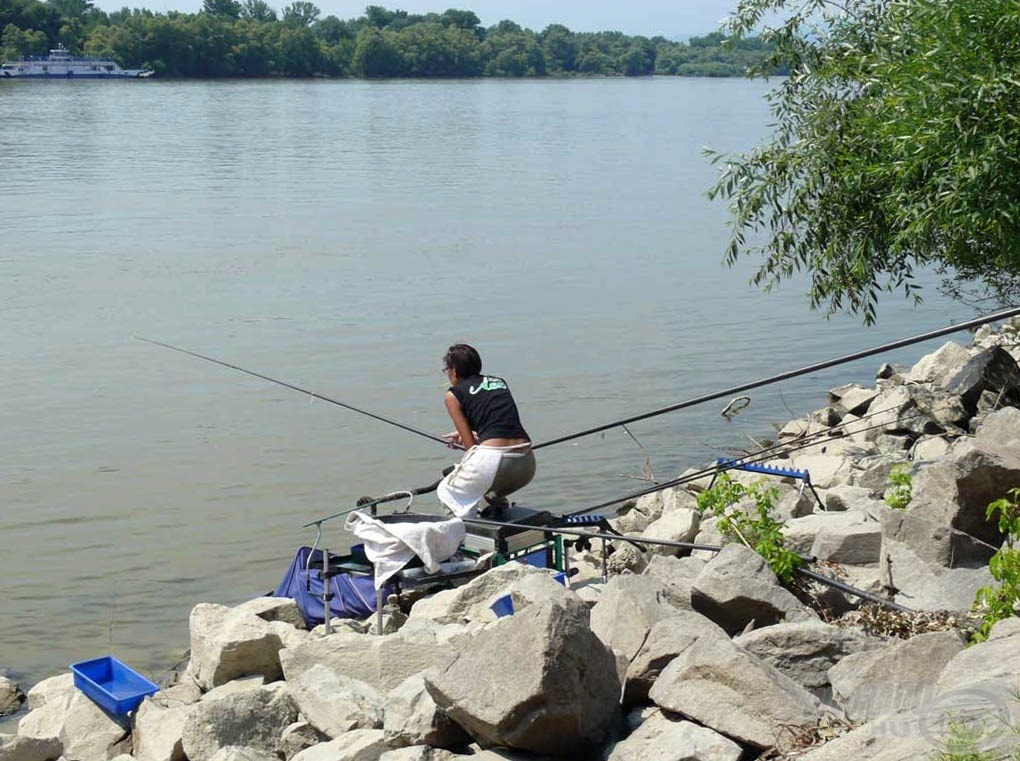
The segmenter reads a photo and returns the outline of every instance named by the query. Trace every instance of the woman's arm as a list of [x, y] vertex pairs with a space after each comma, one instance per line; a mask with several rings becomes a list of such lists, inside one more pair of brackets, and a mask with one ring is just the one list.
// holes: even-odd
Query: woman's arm
[[476, 440], [459, 401], [452, 392], [448, 391], [445, 395], [444, 400], [446, 408], [453, 422], [460, 439], [460, 443], [466, 450], [477, 444]]

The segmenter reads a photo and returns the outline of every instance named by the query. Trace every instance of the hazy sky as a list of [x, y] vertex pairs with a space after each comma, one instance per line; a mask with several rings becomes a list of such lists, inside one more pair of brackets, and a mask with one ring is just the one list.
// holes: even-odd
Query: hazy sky
[[[332, 14], [344, 19], [360, 16], [368, 4], [376, 4], [391, 9], [402, 9], [411, 13], [440, 12], [450, 7], [474, 11], [486, 27], [508, 17], [526, 27], [539, 31], [551, 23], [561, 23], [575, 31], [615, 30], [630, 34], [670, 36], [707, 33], [714, 30], [720, 21], [736, 7], [738, 0], [555, 0], [370, 0], [312, 0], [324, 16]], [[202, 0], [96, 0], [96, 6], [108, 11], [125, 6], [148, 8], [155, 11], [176, 10], [194, 12], [201, 8]], [[278, 9], [292, 0], [268, 0], [269, 5]]]

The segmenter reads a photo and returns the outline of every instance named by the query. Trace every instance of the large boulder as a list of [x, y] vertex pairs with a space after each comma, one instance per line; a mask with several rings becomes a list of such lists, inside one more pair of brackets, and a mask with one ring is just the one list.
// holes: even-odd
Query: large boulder
[[815, 537], [809, 553], [819, 560], [833, 563], [860, 566], [874, 565], [879, 562], [882, 539], [882, 526], [876, 521], [865, 521], [854, 525], [834, 526], [824, 526]]
[[300, 719], [285, 728], [281, 734], [279, 747], [277, 753], [282, 756], [285, 761], [289, 761], [300, 752], [319, 743], [328, 742], [328, 738], [309, 723]]
[[285, 677], [289, 682], [317, 664], [326, 665], [347, 676], [363, 681], [384, 694], [412, 675], [445, 663], [456, 651], [458, 641], [466, 636], [464, 626], [437, 624], [433, 621], [412, 618], [398, 632], [382, 636], [344, 632], [320, 639], [312, 639], [295, 647], [281, 650], [280, 657]]
[[375, 689], [362, 681], [338, 672], [335, 668], [324, 664], [315, 664], [311, 668], [302, 671], [287, 681], [289, 692], [302, 716], [313, 726], [328, 737], [334, 739], [346, 732], [356, 729], [380, 729], [383, 722], [384, 697]]
[[0, 734], [0, 761], [54, 761], [62, 755], [62, 746], [59, 740], [55, 738], [41, 739], [19, 735]]
[[870, 522], [877, 528], [881, 527], [872, 521], [868, 513], [860, 510], [850, 510], [837, 512], [821, 512], [787, 521], [781, 530], [784, 536], [786, 546], [795, 551], [803, 553], [809, 553], [818, 535], [824, 531], [832, 532], [864, 525]]
[[72, 701], [79, 693], [74, 686], [73, 675], [69, 673], [46, 679], [36, 684], [27, 694], [29, 713], [19, 720], [17, 734], [23, 736], [43, 740], [59, 740], [60, 733]]
[[660, 711], [656, 711], [642, 722], [640, 726], [624, 740], [615, 744], [606, 761], [739, 761], [743, 751], [742, 747], [712, 730], [675, 717], [671, 717]]
[[164, 691], [143, 700], [136, 713], [133, 726], [133, 755], [137, 761], [185, 761], [182, 739], [184, 725], [196, 701], [186, 702], [169, 697]]
[[676, 608], [691, 609], [691, 588], [696, 578], [704, 568], [708, 560], [691, 556], [679, 558], [667, 556], [656, 555], [651, 558], [643, 574], [662, 583], [666, 600]]
[[963, 638], [956, 632], [942, 631], [917, 635], [909, 639], [878, 649], [848, 655], [829, 670], [828, 674], [835, 700], [842, 707], [848, 718], [854, 721], [866, 721], [895, 711], [908, 710], [919, 706], [932, 696], [934, 683], [945, 666], [964, 646]]
[[623, 672], [645, 641], [652, 626], [657, 622], [677, 614], [678, 610], [669, 603], [664, 585], [651, 576], [624, 575], [612, 577], [605, 586], [598, 602], [591, 610], [590, 619], [591, 629], [603, 643], [621, 658]]
[[67, 761], [93, 761], [97, 759], [109, 759], [123, 752], [130, 752], [131, 748], [130, 727], [124, 719], [114, 719], [83, 693], [78, 692], [72, 699], [60, 730], [60, 740], [63, 747], [63, 758]]
[[1010, 354], [1000, 347], [993, 346], [975, 355], [955, 374], [946, 382], [946, 390], [961, 397], [965, 405], [973, 412], [977, 410], [977, 404], [983, 392], [990, 391], [997, 395], [1002, 406], [1017, 406], [1020, 402], [1020, 368]]
[[190, 616], [191, 659], [189, 671], [204, 689], [208, 690], [242, 676], [261, 674], [269, 680], [279, 679], [282, 674], [278, 654], [283, 646], [281, 639], [272, 629], [267, 621], [245, 610], [233, 610], [221, 605], [202, 603], [194, 607]]
[[[665, 513], [659, 518], [650, 524], [643, 532], [643, 537], [652, 540], [682, 543], [691, 542], [697, 534], [700, 522], [700, 514], [694, 508], [680, 508]], [[654, 555], [668, 555], [675, 556], [681, 553], [681, 549], [664, 545], [650, 545], [647, 550]]]
[[973, 685], [980, 684], [1006, 694], [1014, 693], [1020, 690], [1020, 618], [1014, 617], [999, 622], [993, 627], [987, 641], [972, 645], [956, 653], [939, 674], [936, 686], [939, 693], [963, 689]]
[[252, 599], [234, 607], [235, 610], [251, 613], [268, 622], [278, 621], [289, 624], [300, 629], [306, 629], [306, 623], [295, 599], [287, 598], [267, 596]]
[[25, 696], [20, 687], [15, 681], [7, 677], [0, 675], [0, 717], [14, 713], [19, 710], [22, 704], [25, 700]]
[[538, 753], [567, 754], [598, 745], [607, 734], [617, 710], [620, 686], [612, 653], [589, 628], [587, 608], [581, 603], [563, 606], [547, 603], [533, 605], [463, 642], [453, 659], [437, 672], [426, 673], [426, 683], [434, 701], [483, 746], [504, 746]]
[[434, 747], [454, 747], [467, 745], [471, 740], [461, 727], [451, 720], [445, 710], [438, 706], [428, 691], [424, 675], [418, 674], [408, 678], [386, 696], [384, 729], [388, 743], [392, 746], [405, 746], [426, 745]]
[[760, 748], [776, 746], [782, 742], [783, 729], [807, 730], [816, 726], [820, 718], [820, 704], [818, 699], [791, 679], [738, 647], [725, 637], [703, 636], [668, 664], [652, 686], [648, 696], [659, 707], [684, 716], [738, 741]]
[[496, 618], [489, 606], [498, 598], [508, 593], [512, 584], [528, 574], [548, 574], [546, 570], [517, 562], [511, 562], [496, 567], [473, 579], [465, 585], [441, 592], [417, 601], [411, 608], [410, 619], [428, 619], [442, 624], [465, 623], [474, 621], [489, 622]]
[[763, 558], [745, 546], [734, 543], [724, 547], [713, 560], [709, 561], [694, 583], [691, 594], [693, 608], [714, 621], [731, 634], [740, 632], [753, 622], [756, 627], [768, 626], [785, 621], [817, 620], [818, 616], [800, 602], [788, 591], [780, 585], [777, 578]]
[[808, 690], [822, 690], [829, 684], [828, 670], [848, 655], [884, 647], [886, 643], [881, 639], [850, 628], [837, 627], [818, 621], [810, 622], [779, 624], [755, 630], [734, 639], [734, 643], [795, 681]]
[[971, 360], [971, 353], [969, 349], [951, 340], [934, 352], [923, 357], [903, 376], [904, 381], [915, 383], [925, 383], [943, 387]]
[[636, 654], [630, 661], [625, 677], [623, 701], [624, 706], [634, 706], [646, 701], [650, 690], [655, 681], [668, 664], [703, 636], [724, 638], [728, 636], [724, 630], [707, 618], [693, 611], [678, 611], [676, 615], [660, 620], [652, 626]]
[[361, 729], [346, 733], [340, 737], [328, 742], [319, 744], [302, 751], [293, 757], [292, 761], [377, 761], [388, 748], [383, 730]]
[[913, 610], [967, 612], [972, 606], [978, 589], [991, 583], [992, 579], [987, 566], [975, 568], [947, 568], [941, 564], [926, 561], [906, 544], [885, 538], [883, 542], [879, 568], [884, 587], [894, 593], [894, 601]]
[[257, 689], [237, 692], [217, 700], [199, 702], [186, 720], [182, 732], [182, 746], [188, 761], [209, 761], [221, 747], [240, 746], [275, 753], [280, 749], [280, 740], [283, 730], [297, 720], [298, 710], [285, 684], [277, 682]]

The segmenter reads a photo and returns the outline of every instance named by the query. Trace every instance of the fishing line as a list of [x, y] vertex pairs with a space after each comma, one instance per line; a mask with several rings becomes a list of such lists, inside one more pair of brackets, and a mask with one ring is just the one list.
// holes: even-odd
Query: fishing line
[[333, 404], [440, 443], [450, 448], [465, 449], [462, 445], [452, 443], [446, 439], [427, 432], [368, 411], [281, 380], [223, 361], [186, 349], [155, 340], [135, 335], [135, 339], [182, 353], [235, 370], [307, 395], [313, 398]]
[[1020, 315], [1020, 307], [1014, 307], [997, 313], [878, 346], [775, 375], [759, 380], [690, 399], [676, 404], [553, 439], [533, 445], [531, 449], [536, 450], [597, 433], [613, 428], [676, 411], [728, 396], [732, 396], [751, 389], [757, 388], [811, 373], [902, 347]]

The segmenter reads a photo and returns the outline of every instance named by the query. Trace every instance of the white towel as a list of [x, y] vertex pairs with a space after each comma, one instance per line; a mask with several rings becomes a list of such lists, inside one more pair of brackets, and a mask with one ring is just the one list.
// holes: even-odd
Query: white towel
[[440, 563], [455, 554], [463, 541], [466, 533], [465, 523], [458, 518], [432, 522], [384, 523], [363, 511], [355, 511], [348, 516], [345, 526], [364, 542], [366, 555], [375, 567], [375, 586], [378, 590], [416, 555], [420, 558], [429, 574], [438, 572]]
[[476, 507], [493, 483], [504, 453], [509, 448], [475, 446], [468, 450], [452, 472], [442, 480], [437, 490], [437, 495], [441, 503], [457, 516], [462, 517], [474, 515]]

